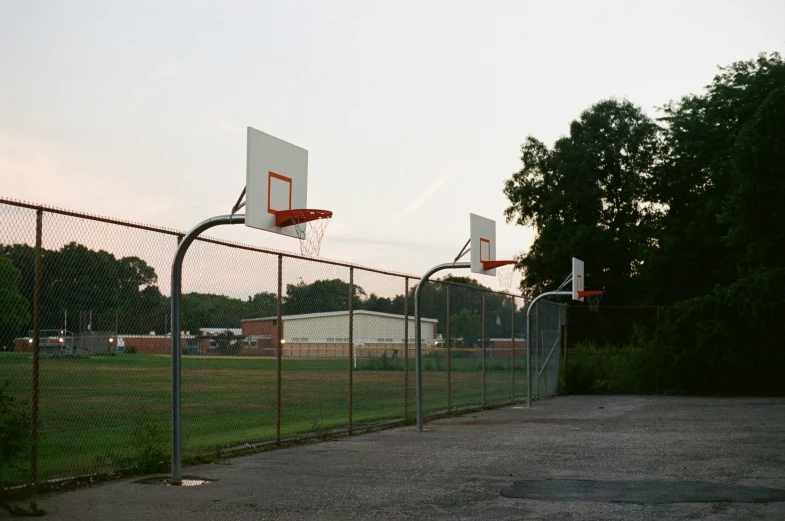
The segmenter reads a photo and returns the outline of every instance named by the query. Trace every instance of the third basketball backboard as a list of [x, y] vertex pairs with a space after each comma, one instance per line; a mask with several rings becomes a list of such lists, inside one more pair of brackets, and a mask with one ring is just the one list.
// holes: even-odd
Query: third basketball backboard
[[246, 209], [246, 225], [252, 227], [298, 238], [297, 226], [280, 227], [276, 225], [276, 213], [280, 211], [307, 208], [308, 151], [304, 149], [248, 126], [247, 135]]

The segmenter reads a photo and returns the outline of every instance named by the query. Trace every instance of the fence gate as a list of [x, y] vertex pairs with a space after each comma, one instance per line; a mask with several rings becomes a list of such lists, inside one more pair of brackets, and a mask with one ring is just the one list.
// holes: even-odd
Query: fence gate
[[531, 315], [531, 333], [532, 365], [531, 369], [532, 387], [532, 394], [534, 399], [556, 395], [558, 391], [560, 359], [562, 354], [562, 326], [566, 324], [567, 305], [546, 300], [542, 300], [535, 303]]

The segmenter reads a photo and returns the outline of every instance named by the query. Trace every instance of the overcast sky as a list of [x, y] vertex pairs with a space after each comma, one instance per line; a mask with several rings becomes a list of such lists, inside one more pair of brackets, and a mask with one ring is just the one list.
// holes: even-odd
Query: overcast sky
[[[334, 217], [323, 243], [321, 256], [415, 275], [454, 257], [469, 237], [469, 212], [497, 220], [497, 258], [508, 258], [529, 248], [534, 232], [504, 223], [503, 181], [520, 168], [519, 147], [529, 134], [551, 145], [583, 110], [603, 98], [624, 96], [656, 117], [656, 108], [685, 94], [701, 92], [722, 65], [755, 57], [760, 52], [785, 51], [785, 1], [528, 2], [388, 1], [338, 2], [58, 1], [0, 0], [0, 196], [184, 230], [204, 219], [229, 212], [245, 183], [246, 126], [251, 126], [309, 150], [309, 207], [334, 210]], [[210, 235], [266, 247], [298, 251], [297, 240], [236, 226], [212, 229]], [[482, 282], [495, 288], [496, 280], [483, 276]]]

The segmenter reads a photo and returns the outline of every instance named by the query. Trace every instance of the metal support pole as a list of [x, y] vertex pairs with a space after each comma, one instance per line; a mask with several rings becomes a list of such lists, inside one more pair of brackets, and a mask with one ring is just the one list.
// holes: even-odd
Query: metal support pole
[[208, 219], [198, 224], [187, 233], [179, 243], [172, 266], [171, 279], [171, 345], [172, 405], [172, 485], [181, 485], [182, 456], [181, 433], [181, 353], [180, 308], [182, 277], [182, 265], [185, 254], [193, 241], [204, 231], [215, 226], [231, 224], [244, 224], [246, 215], [224, 215]]
[[[655, 349], [654, 373], [655, 375], [655, 394], [658, 394], [659, 385], [658, 384], [659, 356], [659, 350]], [[659, 330], [660, 326], [660, 306], [657, 306], [656, 310], [657, 330]]]
[[36, 487], [38, 479], [38, 449], [39, 435], [38, 431], [39, 423], [39, 406], [40, 346], [41, 304], [42, 280], [42, 223], [43, 211], [40, 207], [36, 212], [36, 239], [34, 269], [34, 293], [33, 342], [32, 409], [32, 437], [30, 483], [31, 487]]
[[568, 330], [566, 321], [565, 319], [565, 323], [561, 325], [561, 330], [562, 352], [562, 377], [566, 385], [566, 368], [567, 346], [567, 330]]
[[349, 378], [348, 387], [349, 385], [348, 404], [348, 433], [352, 435], [352, 427], [353, 419], [352, 415], [353, 411], [353, 350], [354, 346], [353, 325], [353, 307], [354, 285], [354, 268], [350, 266], [349, 302]]
[[283, 334], [284, 336], [282, 317], [283, 279], [282, 275], [283, 267], [283, 256], [278, 254], [278, 276], [277, 299], [277, 320], [276, 324], [277, 328], [275, 352], [276, 360], [276, 445], [280, 445], [281, 441], [281, 423], [282, 401], [282, 351], [285, 345]]
[[420, 299], [422, 288], [429, 279], [431, 275], [439, 271], [447, 269], [453, 269], [470, 268], [472, 263], [466, 262], [456, 263], [439, 264], [432, 268], [424, 274], [416, 288], [415, 293], [415, 348], [416, 356], [415, 360], [416, 382], [416, 391], [417, 423], [419, 432], [423, 432], [422, 395], [422, 344], [420, 310]]
[[530, 325], [531, 319], [530, 315], [534, 305], [539, 299], [549, 296], [572, 296], [572, 291], [552, 291], [540, 294], [531, 301], [528, 307], [526, 315], [526, 328], [527, 332], [526, 336], [527, 356], [526, 366], [527, 376], [527, 406], [532, 407], [532, 392], [531, 349], [531, 330]]

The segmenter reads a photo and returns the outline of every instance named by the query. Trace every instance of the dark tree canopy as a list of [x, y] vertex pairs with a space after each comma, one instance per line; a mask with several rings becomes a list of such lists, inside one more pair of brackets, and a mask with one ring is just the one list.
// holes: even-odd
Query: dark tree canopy
[[730, 188], [720, 220], [728, 226], [727, 245], [738, 251], [739, 271], [746, 273], [765, 267], [785, 267], [785, 185], [785, 86], [773, 91], [761, 104], [755, 114], [742, 129], [733, 146]]
[[744, 128], [756, 115], [764, 101], [776, 90], [785, 86], [785, 64], [777, 53], [723, 67], [703, 94], [691, 94], [663, 107], [663, 153], [652, 186], [652, 201], [665, 209], [654, 235], [657, 249], [652, 249], [648, 258], [647, 286], [662, 288], [651, 298], [659, 302], [669, 302], [710, 292], [715, 285], [732, 283], [738, 275], [737, 266], [738, 243], [733, 247], [726, 241], [733, 218], [719, 219], [720, 215], [726, 212], [728, 200], [737, 186], [738, 172], [747, 169], [748, 165], [739, 163], [737, 139]]
[[[453, 339], [454, 347], [477, 347], [482, 337], [482, 313], [484, 296], [486, 313], [486, 337], [495, 337], [510, 338], [513, 331], [512, 325], [518, 328], [515, 332], [516, 337], [523, 337], [522, 320], [523, 309], [514, 309], [513, 297], [493, 292], [471, 277], [449, 275], [430, 282], [421, 291], [421, 317], [438, 319], [437, 332], [447, 338], [447, 315], [449, 294], [449, 314], [451, 322], [450, 335]], [[411, 290], [409, 310], [414, 315], [413, 297], [416, 286]]]
[[[68, 329], [73, 330], [79, 326], [79, 314], [92, 312], [96, 315], [111, 315], [117, 318], [110, 321], [112, 330], [116, 327], [128, 332], [143, 332], [151, 321], [163, 328], [168, 299], [162, 297], [156, 285], [157, 277], [154, 269], [138, 257], [117, 258], [112, 254], [103, 250], [95, 251], [72, 241], [58, 250], [42, 250], [41, 328], [46, 329], [63, 329], [67, 313], [71, 314]], [[19, 288], [22, 295], [29, 303], [33, 302], [35, 271], [35, 248], [24, 244], [0, 246], [0, 256], [10, 260], [21, 273]], [[120, 321], [122, 316], [127, 322]]]

